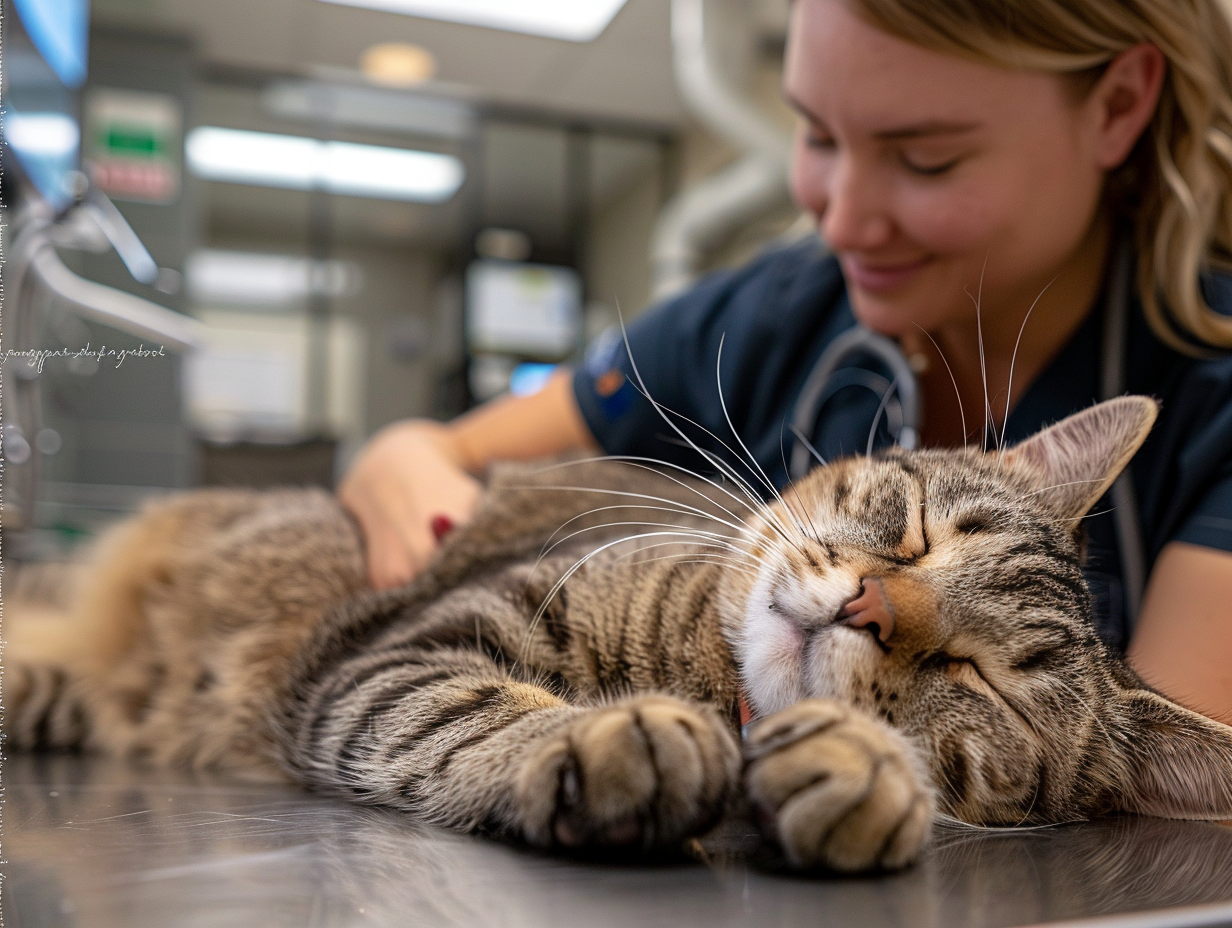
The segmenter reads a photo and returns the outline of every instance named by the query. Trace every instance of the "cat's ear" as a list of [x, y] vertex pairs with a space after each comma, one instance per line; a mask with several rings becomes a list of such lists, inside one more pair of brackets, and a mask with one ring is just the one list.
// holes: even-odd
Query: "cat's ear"
[[1107, 490], [1146, 438], [1158, 414], [1158, 403], [1149, 397], [1125, 396], [1103, 402], [1066, 418], [1003, 453], [1004, 459], [1029, 473], [1052, 508], [1067, 519], [1077, 519], [1083, 516]]
[[1120, 766], [1116, 805], [1119, 811], [1177, 819], [1232, 820], [1232, 728], [1180, 706], [1153, 692], [1139, 689], [1126, 694], [1115, 724], [1120, 733]]

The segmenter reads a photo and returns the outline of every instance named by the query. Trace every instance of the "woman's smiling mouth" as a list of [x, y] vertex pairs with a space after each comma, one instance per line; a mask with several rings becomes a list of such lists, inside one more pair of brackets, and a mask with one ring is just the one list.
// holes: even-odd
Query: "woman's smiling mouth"
[[932, 260], [927, 257], [908, 262], [890, 263], [876, 263], [849, 255], [841, 255], [841, 265], [848, 282], [868, 292], [887, 293], [898, 289], [909, 283]]

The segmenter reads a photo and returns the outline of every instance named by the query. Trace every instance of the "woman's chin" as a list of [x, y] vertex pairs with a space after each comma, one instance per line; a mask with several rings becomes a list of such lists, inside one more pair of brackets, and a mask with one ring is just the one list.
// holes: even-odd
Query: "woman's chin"
[[909, 332], [916, 332], [920, 328], [931, 331], [936, 322], [917, 299], [862, 292], [857, 288], [850, 288], [849, 295], [853, 314], [859, 323], [873, 331], [891, 338], [898, 338]]

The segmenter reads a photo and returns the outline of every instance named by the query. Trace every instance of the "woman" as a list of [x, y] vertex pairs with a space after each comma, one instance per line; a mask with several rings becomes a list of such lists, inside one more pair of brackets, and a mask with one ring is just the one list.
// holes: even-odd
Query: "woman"
[[[926, 446], [1014, 440], [1099, 399], [1105, 302], [1119, 250], [1136, 270], [1125, 335], [1123, 389], [1161, 398], [1161, 422], [1132, 466], [1150, 580], [1139, 616], [1128, 617], [1110, 503], [1090, 521], [1089, 573], [1103, 636], [1165, 695], [1232, 723], [1232, 362], [1219, 353], [1232, 345], [1232, 278], [1213, 271], [1232, 257], [1232, 32], [1215, 0], [796, 0], [788, 48], [784, 94], [802, 118], [793, 158], [793, 194], [814, 215], [833, 258], [811, 243], [767, 255], [744, 270], [710, 277], [690, 293], [641, 317], [628, 333], [634, 362], [655, 400], [729, 438], [714, 378], [720, 337], [726, 336], [719, 377], [735, 429], [776, 482], [784, 482], [783, 425], [810, 369], [829, 341], [857, 322], [898, 340], [921, 373]], [[364, 526], [373, 585], [389, 587], [412, 578], [435, 548], [431, 518], [467, 519], [480, 491], [475, 478], [492, 461], [588, 448], [700, 464], [663, 435], [670, 431], [634, 386], [630, 360], [619, 341], [594, 347], [583, 370], [558, 376], [537, 396], [501, 399], [448, 424], [399, 422], [373, 439], [344, 480], [340, 496]], [[878, 404], [855, 388], [822, 409], [810, 441], [824, 455], [861, 452]]]

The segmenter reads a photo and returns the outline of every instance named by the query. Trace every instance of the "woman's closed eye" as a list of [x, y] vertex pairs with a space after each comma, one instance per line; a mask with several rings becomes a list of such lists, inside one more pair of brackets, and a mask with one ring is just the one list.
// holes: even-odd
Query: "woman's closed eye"
[[894, 146], [894, 151], [900, 164], [912, 173], [924, 176], [938, 176], [948, 173], [964, 161], [969, 154], [964, 147], [957, 146], [946, 140], [937, 140], [936, 144], [932, 140], [912, 141]]
[[904, 154], [901, 159], [904, 166], [913, 173], [930, 177], [943, 175], [949, 172], [959, 164], [962, 159], [957, 157], [942, 161], [935, 161], [921, 158], [917, 159]]

